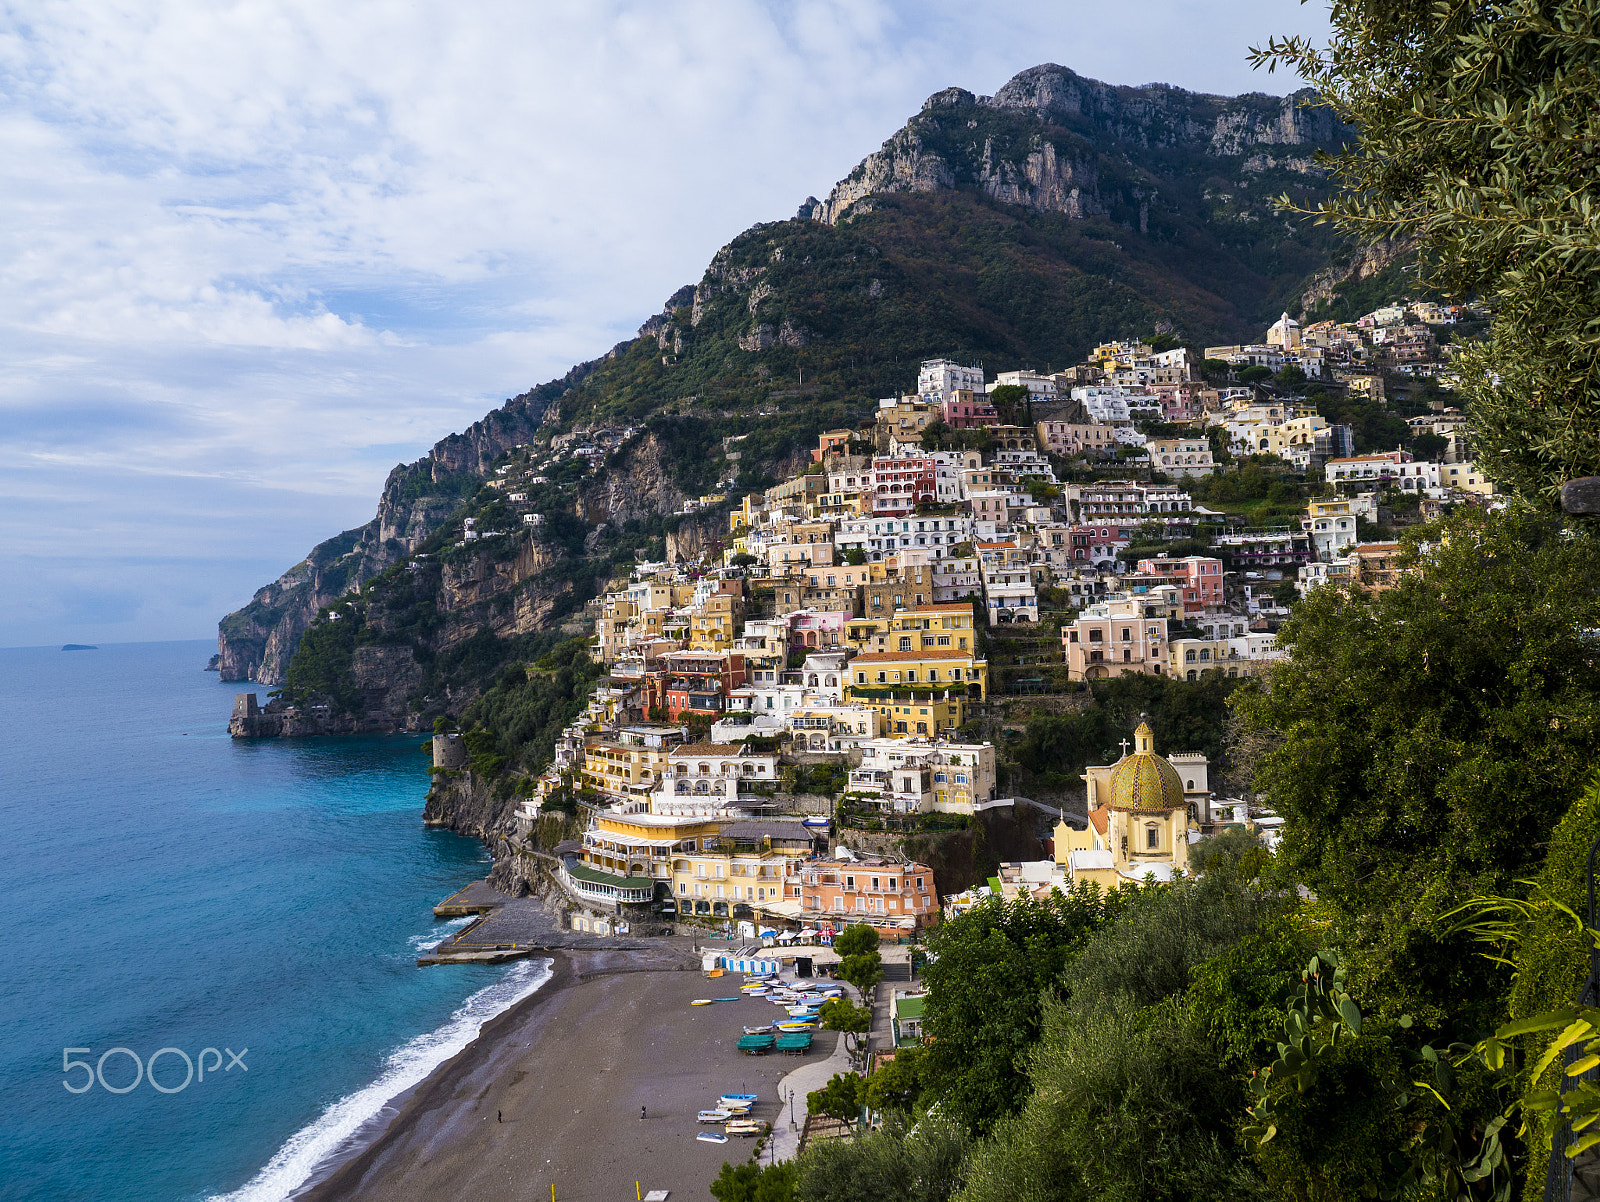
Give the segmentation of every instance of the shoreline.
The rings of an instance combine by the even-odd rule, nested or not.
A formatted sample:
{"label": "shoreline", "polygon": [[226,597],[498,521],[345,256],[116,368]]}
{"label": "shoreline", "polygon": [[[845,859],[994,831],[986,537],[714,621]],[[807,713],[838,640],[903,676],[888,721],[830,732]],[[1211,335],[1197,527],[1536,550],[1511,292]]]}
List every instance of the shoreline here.
{"label": "shoreline", "polygon": [[292,1195],[305,1202],[382,1198],[386,1200],[472,1198],[475,1202],[541,1196],[555,1185],[562,1200],[621,1196],[641,1180],[644,1189],[670,1188],[673,1199],[710,1199],[709,1185],[724,1161],[743,1162],[755,1142],[736,1138],[722,1145],[697,1142],[696,1113],[724,1091],[760,1094],[754,1118],[775,1123],[788,1117],[777,1096],[778,1083],[790,1070],[828,1057],[828,1040],[802,1060],[786,1056],[747,1057],[735,1049],[744,1024],[773,1019],[771,1002],[751,998],[693,1009],[689,1000],[718,992],[692,962],[688,941],[662,940],[660,948],[549,952],[553,974],[537,991],[486,1023],[476,1039],[395,1102],[399,1112],[365,1144]]}
{"label": "shoreline", "polygon": [[514,1041],[502,1037],[535,1015],[542,1004],[582,980],[565,951],[551,949],[539,957],[551,960],[551,975],[536,991],[486,1022],[468,1045],[433,1069],[425,1078],[392,1099],[386,1108],[395,1111],[390,1119],[364,1136],[359,1131],[354,1138],[358,1144],[325,1168],[321,1165],[306,1182],[288,1196],[296,1202],[325,1202],[330,1199],[357,1196],[350,1191],[384,1153],[385,1146],[405,1139],[422,1119],[423,1114],[446,1100],[458,1078],[470,1076],[498,1053],[509,1050]]}

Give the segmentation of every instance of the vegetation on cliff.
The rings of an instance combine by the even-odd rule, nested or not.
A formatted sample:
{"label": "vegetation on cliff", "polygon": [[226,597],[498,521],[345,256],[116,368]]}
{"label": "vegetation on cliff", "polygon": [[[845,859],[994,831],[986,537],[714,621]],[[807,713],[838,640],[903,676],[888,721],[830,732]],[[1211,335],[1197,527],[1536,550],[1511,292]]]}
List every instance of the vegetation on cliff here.
{"label": "vegetation on cliff", "polygon": [[1285,208],[1312,208],[1322,221],[1365,242],[1400,238],[1414,244],[1419,275],[1447,296],[1480,293],[1495,304],[1488,338],[1459,357],[1479,466],[1493,478],[1553,507],[1560,484],[1573,477],[1600,474],[1600,240],[1594,213],[1600,210],[1600,123],[1595,81],[1600,5],[1591,0],[1501,5],[1344,0],[1332,6],[1332,38],[1324,49],[1303,38],[1273,39],[1255,58],[1271,66],[1283,65],[1315,85],[1324,106],[1363,133],[1328,162],[1342,188],[1316,207],[1285,196]]}

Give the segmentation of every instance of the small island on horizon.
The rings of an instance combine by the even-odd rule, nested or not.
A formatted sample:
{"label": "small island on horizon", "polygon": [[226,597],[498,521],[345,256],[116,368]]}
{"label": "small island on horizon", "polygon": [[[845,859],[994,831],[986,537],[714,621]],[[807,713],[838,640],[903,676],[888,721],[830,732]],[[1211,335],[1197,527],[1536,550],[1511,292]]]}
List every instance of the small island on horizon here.
{"label": "small island on horizon", "polygon": [[90,645],[71,643],[67,643],[62,646],[61,651],[74,651],[95,650],[100,649],[95,645]]}

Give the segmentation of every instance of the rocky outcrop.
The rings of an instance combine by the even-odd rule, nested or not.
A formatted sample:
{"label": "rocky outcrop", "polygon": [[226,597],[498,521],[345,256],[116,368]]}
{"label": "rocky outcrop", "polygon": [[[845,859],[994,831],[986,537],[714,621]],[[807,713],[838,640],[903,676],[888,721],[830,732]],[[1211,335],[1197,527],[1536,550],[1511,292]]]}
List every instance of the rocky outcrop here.
{"label": "rocky outcrop", "polygon": [[727,530],[727,518],[722,512],[700,514],[683,520],[665,534],[665,556],[668,563],[693,563],[712,548]]}
{"label": "rocky outcrop", "polygon": [[1303,314],[1322,302],[1332,300],[1339,287],[1349,282],[1359,282],[1376,275],[1395,262],[1414,253],[1416,248],[1415,240],[1399,239],[1372,243],[1314,276],[1300,300],[1300,313]]}
{"label": "rocky outcrop", "polygon": [[257,592],[248,605],[221,620],[218,639],[219,671],[223,680],[253,680],[266,685],[282,685],[301,638],[321,609],[404,558],[442,526],[461,502],[461,477],[483,478],[496,458],[533,438],[558,387],[581,379],[592,365],[584,363],[561,380],[513,398],[464,431],[439,441],[424,459],[395,467],[386,481],[374,521],[319,545],[306,559]]}
{"label": "rocky outcrop", "polygon": [[587,523],[609,522],[617,524],[654,515],[674,513],[682,509],[686,496],[673,482],[664,447],[654,433],[646,433],[625,446],[607,470],[588,482],[579,490],[576,513]]}
{"label": "rocky outcrop", "polygon": [[384,712],[352,714],[327,704],[319,703],[296,707],[277,697],[261,707],[257,694],[237,694],[228,727],[231,737],[243,739],[416,732],[428,727],[418,714],[410,713],[398,717]]}
{"label": "rocky outcrop", "polygon": [[[1215,158],[1236,158],[1259,146],[1325,147],[1340,144],[1351,132],[1305,92],[1282,98],[1259,95],[1228,98],[1195,93],[1166,85],[1121,88],[1084,78],[1059,65],[1047,64],[1019,73],[992,97],[980,97],[956,87],[933,94],[909,123],[864,160],[820,202],[808,200],[801,214],[833,225],[877,195],[970,188],[1007,204],[1080,218],[1109,212],[1097,162],[1102,155],[1124,156],[1134,148],[1184,148]],[[1310,170],[1310,155],[1280,156],[1295,170]]]}

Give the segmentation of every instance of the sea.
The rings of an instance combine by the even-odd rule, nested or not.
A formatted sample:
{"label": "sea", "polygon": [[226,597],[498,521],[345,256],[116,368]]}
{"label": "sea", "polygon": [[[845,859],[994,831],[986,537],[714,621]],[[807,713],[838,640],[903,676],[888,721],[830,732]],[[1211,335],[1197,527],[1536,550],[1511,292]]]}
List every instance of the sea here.
{"label": "sea", "polygon": [[0,649],[0,842],[0,889],[12,933],[0,954],[0,1199],[270,1200],[290,1197],[393,1114],[395,1098],[469,1043],[483,1023],[538,988],[549,976],[548,962],[418,968],[415,959],[464,923],[434,920],[430,908],[490,867],[479,842],[421,825],[429,762],[420,736],[234,741],[225,730],[235,693],[268,690],[203,671],[214,644],[193,641],[102,645],[94,650]]}

